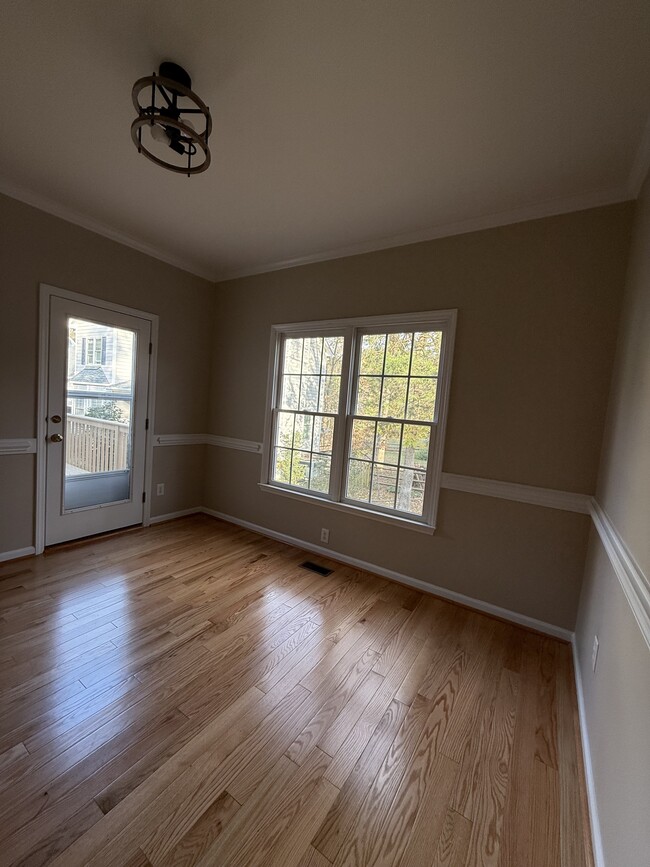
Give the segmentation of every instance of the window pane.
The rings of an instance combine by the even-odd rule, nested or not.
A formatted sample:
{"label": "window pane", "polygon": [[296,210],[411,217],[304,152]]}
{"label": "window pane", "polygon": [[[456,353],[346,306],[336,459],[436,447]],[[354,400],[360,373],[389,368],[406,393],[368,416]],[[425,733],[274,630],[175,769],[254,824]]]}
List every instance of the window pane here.
{"label": "window pane", "polygon": [[416,470],[400,468],[397,494],[396,507],[398,510],[421,516],[423,511],[425,474]]}
{"label": "window pane", "polygon": [[388,335],[385,364],[385,375],[408,375],[409,371],[413,333],[395,333]]}
{"label": "window pane", "polygon": [[381,377],[359,376],[358,381],[356,415],[377,416],[379,413],[379,405],[381,385]]}
{"label": "window pane", "polygon": [[333,446],[334,419],[330,417],[325,417],[315,416],[313,424],[313,440],[312,451],[331,454]]}
{"label": "window pane", "polygon": [[319,374],[321,369],[321,361],[323,342],[323,338],[313,337],[304,339],[303,357],[302,364],[302,374]]}
{"label": "window pane", "polygon": [[384,354],[386,342],[386,334],[378,335],[363,335],[361,341],[360,374],[379,374],[383,373]]}
{"label": "window pane", "polygon": [[300,376],[296,375],[284,375],[282,379],[282,387],[281,408],[288,409],[298,409],[299,404],[300,382]]}
{"label": "window pane", "polygon": [[428,460],[430,429],[422,425],[404,425],[400,463],[404,466],[426,469]]}
{"label": "window pane", "polygon": [[307,488],[309,477],[311,456],[309,452],[303,451],[294,451],[291,469],[291,484],[294,485]]}
{"label": "window pane", "polygon": [[321,387],[318,411],[323,412],[338,413],[339,405],[339,397],[341,376],[323,376],[321,379]]}
{"label": "window pane", "polygon": [[371,497],[371,503],[388,508],[394,508],[397,483],[397,467],[390,467],[380,464],[375,464],[373,473]]}
{"label": "window pane", "polygon": [[342,363],[344,343],[344,339],[341,335],[336,337],[325,337],[323,347],[323,355],[321,372],[326,375],[340,375],[342,370]]}
{"label": "window pane", "polygon": [[399,418],[405,418],[405,409],[407,386],[407,378],[386,377],[383,382],[383,390],[380,416],[384,417]]}
{"label": "window pane", "polygon": [[293,442],[294,449],[312,450],[312,442],[313,416],[299,414],[295,416],[295,424]]}
{"label": "window pane", "polygon": [[287,484],[290,482],[291,452],[289,449],[280,448],[276,448],[275,451],[274,470],[273,477],[276,481]]}
{"label": "window pane", "polygon": [[303,345],[303,340],[300,338],[289,338],[285,340],[284,349],[284,365],[283,372],[286,374],[299,374],[301,370],[301,365]]}
{"label": "window pane", "polygon": [[379,422],[377,425],[377,431],[374,460],[384,463],[397,465],[399,463],[400,441],[400,437],[402,425],[393,423]]}
{"label": "window pane", "polygon": [[277,445],[284,447],[291,448],[293,441],[293,436],[295,415],[292,413],[278,412],[277,431]]}
{"label": "window pane", "polygon": [[303,375],[301,379],[301,384],[299,410],[317,411],[318,407],[319,385],[320,377],[317,375]]}
{"label": "window pane", "polygon": [[351,457],[369,460],[372,460],[373,452],[375,429],[375,422],[355,419],[353,422],[350,453]]}
{"label": "window pane", "polygon": [[350,460],[349,465],[347,485],[347,497],[355,500],[368,502],[369,498],[370,488],[371,464],[355,460]]}
{"label": "window pane", "polygon": [[329,485],[331,461],[331,457],[320,455],[312,455],[311,478],[310,485],[310,489],[320,492],[328,493],[329,489]]}
{"label": "window pane", "polygon": [[410,379],[407,418],[412,420],[433,421],[434,417],[437,383],[437,379],[433,378],[427,378],[425,379]]}
{"label": "window pane", "polygon": [[422,376],[437,376],[439,367],[440,354],[442,338],[442,332],[418,332],[414,336],[413,356],[411,370],[411,375]]}

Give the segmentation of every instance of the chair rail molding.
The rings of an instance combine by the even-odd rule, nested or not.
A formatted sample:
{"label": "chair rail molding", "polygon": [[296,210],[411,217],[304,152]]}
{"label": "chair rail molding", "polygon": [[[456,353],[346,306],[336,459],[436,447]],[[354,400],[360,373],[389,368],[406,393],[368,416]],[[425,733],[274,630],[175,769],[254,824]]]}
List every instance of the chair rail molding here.
{"label": "chair rail molding", "polygon": [[17,438],[15,439],[0,439],[0,455],[8,455],[30,453],[36,454],[36,438]]}
{"label": "chair rail molding", "polygon": [[154,437],[154,446],[202,445],[209,445],[262,454],[262,443],[210,434],[156,434]]}
{"label": "chair rail molding", "polygon": [[153,441],[154,447],[161,446],[201,445],[205,444],[207,439],[205,434],[154,434]]}
{"label": "chair rail molding", "polygon": [[524,503],[584,514],[590,514],[591,499],[589,495],[482,478],[448,473],[442,473],[441,486],[447,489],[482,495]]}
{"label": "chair rail molding", "polygon": [[[446,489],[487,496],[583,514],[591,514],[591,495],[563,491],[515,483],[443,472],[441,476],[441,487]],[[154,436],[154,446],[193,445],[202,444],[259,454],[263,453],[263,444],[260,442],[211,434],[160,434]]]}
{"label": "chair rail molding", "polygon": [[591,515],[596,529],[639,627],[649,649],[650,649],[650,581],[636,561],[609,517],[600,504],[592,497],[591,504]]}
{"label": "chair rail molding", "polygon": [[214,446],[239,450],[262,454],[263,443],[209,434],[206,438],[207,443]]}

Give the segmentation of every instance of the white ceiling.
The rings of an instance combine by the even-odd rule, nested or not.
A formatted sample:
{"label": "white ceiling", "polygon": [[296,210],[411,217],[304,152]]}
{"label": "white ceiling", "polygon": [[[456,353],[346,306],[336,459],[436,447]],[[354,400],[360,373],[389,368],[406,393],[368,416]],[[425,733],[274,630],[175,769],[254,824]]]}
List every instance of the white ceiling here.
{"label": "white ceiling", "polygon": [[[647,163],[643,136],[650,107],[650,2],[642,0],[365,0],[3,0],[0,12],[0,68],[5,117],[0,144],[0,190],[212,278],[268,270],[296,261],[307,261],[627,198],[635,194]],[[132,82],[171,59],[190,71],[194,88],[213,113],[212,165],[206,173],[189,178],[164,171],[138,154],[130,139]]]}

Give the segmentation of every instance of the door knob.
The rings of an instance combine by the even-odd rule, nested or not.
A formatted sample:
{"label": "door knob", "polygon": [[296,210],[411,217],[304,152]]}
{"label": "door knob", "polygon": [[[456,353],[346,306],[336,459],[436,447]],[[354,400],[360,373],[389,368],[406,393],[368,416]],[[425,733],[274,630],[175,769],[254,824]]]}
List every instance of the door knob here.
{"label": "door knob", "polygon": [[58,433],[55,433],[50,436],[50,440],[55,443],[59,443],[63,441],[63,435],[62,435]]}

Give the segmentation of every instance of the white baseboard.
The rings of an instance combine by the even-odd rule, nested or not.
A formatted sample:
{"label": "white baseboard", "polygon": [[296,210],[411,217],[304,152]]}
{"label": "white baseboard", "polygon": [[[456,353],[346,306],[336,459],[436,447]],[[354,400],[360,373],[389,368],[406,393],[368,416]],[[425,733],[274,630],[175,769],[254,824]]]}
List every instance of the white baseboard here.
{"label": "white baseboard", "polygon": [[206,510],[200,507],[196,507],[156,516],[151,516],[149,522],[151,524],[156,524],[166,522],[178,518],[194,514],[205,512]]}
{"label": "white baseboard", "polygon": [[[582,743],[595,867],[606,867],[603,853],[596,795],[580,670],[578,662],[575,635],[571,631],[450,590],[358,559],[312,543],[290,536],[206,507],[196,507],[152,517],[151,524],[157,524],[193,514],[202,513],[245,528],[254,532],[327,558],[333,558],[347,564],[382,576],[422,591],[460,604],[571,643],[572,647],[581,739]],[[35,554],[34,546],[0,553],[0,562]]]}
{"label": "white baseboard", "polygon": [[606,867],[602,843],[594,775],[593,770],[589,737],[586,719],[586,711],[575,634],[572,640],[573,662],[578,705],[579,722],[586,782],[592,845],[595,867]]}
{"label": "white baseboard", "polygon": [[29,556],[35,554],[35,547],[33,546],[22,548],[4,552],[0,552],[0,562],[2,562]]}
{"label": "white baseboard", "polygon": [[207,514],[301,549],[340,561],[357,568],[374,573],[422,591],[457,603],[563,640],[568,642],[572,641],[573,635],[571,631],[501,607],[456,592],[341,553],[329,548],[306,542],[302,540],[208,508],[200,510]]}

